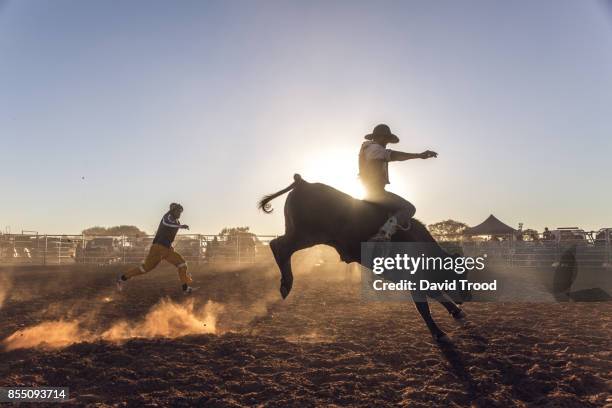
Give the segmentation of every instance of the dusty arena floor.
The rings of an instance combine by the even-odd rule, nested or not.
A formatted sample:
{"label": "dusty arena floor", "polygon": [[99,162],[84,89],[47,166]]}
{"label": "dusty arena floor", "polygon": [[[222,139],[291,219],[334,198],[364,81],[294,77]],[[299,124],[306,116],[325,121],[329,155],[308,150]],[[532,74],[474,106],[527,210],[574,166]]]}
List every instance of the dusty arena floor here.
{"label": "dusty arena floor", "polygon": [[360,291],[359,273],[342,264],[314,268],[303,265],[288,300],[281,301],[277,290],[279,273],[274,266],[194,269],[194,276],[201,288],[191,297],[181,295],[174,269],[162,268],[129,282],[125,292],[115,293],[112,282],[119,268],[71,267],[0,268],[0,342],[0,386],[70,386],[70,404],[103,406],[250,406],[260,404],[273,407],[334,405],[353,406],[476,406],[480,407],[541,406],[551,407],[602,406],[612,403],[611,303],[518,304],[472,303],[463,306],[469,317],[467,325],[456,324],[439,305],[432,305],[434,317],[453,339],[454,346],[441,348],[434,343],[412,303],[363,301]]}

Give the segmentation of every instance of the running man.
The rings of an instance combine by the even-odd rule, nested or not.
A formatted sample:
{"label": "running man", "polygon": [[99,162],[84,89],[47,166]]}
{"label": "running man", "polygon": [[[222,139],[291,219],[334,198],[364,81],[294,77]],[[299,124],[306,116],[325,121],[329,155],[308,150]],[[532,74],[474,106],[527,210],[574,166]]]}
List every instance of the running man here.
{"label": "running man", "polygon": [[133,277],[144,274],[152,270],[164,259],[178,268],[179,277],[182,284],[183,293],[188,294],[193,292],[191,275],[187,273],[187,265],[185,259],[173,249],[172,244],[179,229],[189,229],[188,225],[180,224],[179,219],[183,211],[183,207],[180,204],[172,203],[168,212],[163,216],[148,254],[144,262],[139,266],[131,269],[126,273],[117,278],[116,282],[118,290],[122,290],[124,282]]}

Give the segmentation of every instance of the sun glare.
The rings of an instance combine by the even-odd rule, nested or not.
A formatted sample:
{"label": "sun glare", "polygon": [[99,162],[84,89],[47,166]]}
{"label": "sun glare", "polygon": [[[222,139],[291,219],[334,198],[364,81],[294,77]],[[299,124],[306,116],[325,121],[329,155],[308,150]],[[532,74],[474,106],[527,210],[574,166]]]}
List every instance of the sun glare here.
{"label": "sun glare", "polygon": [[[310,182],[318,182],[327,184],[358,199],[364,199],[365,192],[358,176],[358,160],[355,153],[334,149],[309,156],[308,164],[301,173],[304,179]],[[406,179],[400,170],[390,165],[390,177],[393,182],[393,187],[387,186],[388,190],[407,198],[409,200],[414,200],[415,193],[414,189]]]}
{"label": "sun glare", "polygon": [[328,152],[319,153],[309,159],[308,165],[301,175],[309,182],[318,182],[327,184],[343,192],[360,199],[364,197],[364,191],[358,176],[358,163],[356,155],[345,151],[326,151]]}

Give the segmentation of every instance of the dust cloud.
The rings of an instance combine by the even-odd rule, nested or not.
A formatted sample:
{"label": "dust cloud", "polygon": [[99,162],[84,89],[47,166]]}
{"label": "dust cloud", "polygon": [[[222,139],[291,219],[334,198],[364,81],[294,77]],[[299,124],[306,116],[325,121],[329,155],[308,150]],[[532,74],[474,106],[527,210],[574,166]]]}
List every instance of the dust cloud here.
{"label": "dust cloud", "polygon": [[15,349],[40,347],[45,348],[61,348],[77,342],[88,341],[92,339],[90,334],[84,331],[79,328],[79,320],[67,321],[60,320],[56,321],[50,321],[17,331],[2,341],[5,350],[10,351]]}
{"label": "dust cloud", "polygon": [[[63,287],[57,278],[36,280],[29,283],[39,297],[44,294],[54,297],[45,307],[32,313],[39,323],[28,327],[19,327],[0,342],[0,347],[7,351],[26,348],[56,349],[66,347],[76,343],[97,341],[122,342],[134,338],[173,338],[196,334],[220,334],[245,330],[250,331],[252,326],[286,305],[278,292],[279,270],[274,262],[261,268],[229,268],[217,267],[206,289],[209,300],[205,302],[192,297],[184,300],[174,300],[163,298],[142,311],[139,317],[123,318],[121,312],[108,319],[108,311],[116,310],[115,301],[119,301],[115,295],[105,291],[94,297],[84,296],[73,290],[58,291]],[[292,260],[293,270],[300,291],[313,279],[302,279],[317,270],[317,279],[332,282],[344,281],[353,282],[360,277],[358,269],[340,263],[336,251],[329,247],[319,246],[297,253]],[[96,275],[74,273],[60,280],[68,287],[80,287],[87,279],[95,280],[95,285],[107,285],[107,279]],[[0,274],[0,306],[12,283]],[[234,290],[228,290],[227,281],[235,285]],[[217,280],[224,283],[213,286]]]}
{"label": "dust cloud", "polygon": [[0,275],[0,308],[1,310],[4,303],[6,299],[8,299],[12,284],[11,280],[6,276],[2,275]]}
{"label": "dust cloud", "polygon": [[216,333],[217,316],[224,309],[223,305],[210,301],[200,308],[196,308],[193,298],[182,304],[175,303],[167,299],[162,299],[159,303],[152,307],[143,320],[135,324],[125,321],[118,322],[102,334],[99,338],[110,341],[119,341],[137,337],[143,337],[147,338],[158,337],[174,338],[191,334],[197,334]]}
{"label": "dust cloud", "polygon": [[141,321],[131,322],[123,320],[116,322],[108,329],[100,333],[90,331],[82,328],[87,319],[47,321],[34,326],[19,330],[2,341],[3,348],[7,351],[23,348],[40,348],[49,349],[65,347],[75,343],[102,340],[114,342],[119,342],[134,338],[147,338],[162,337],[173,338],[193,334],[199,334],[216,333],[217,316],[225,308],[220,304],[210,301],[201,307],[196,307],[193,298],[183,303],[176,303],[166,298],[153,306]]}

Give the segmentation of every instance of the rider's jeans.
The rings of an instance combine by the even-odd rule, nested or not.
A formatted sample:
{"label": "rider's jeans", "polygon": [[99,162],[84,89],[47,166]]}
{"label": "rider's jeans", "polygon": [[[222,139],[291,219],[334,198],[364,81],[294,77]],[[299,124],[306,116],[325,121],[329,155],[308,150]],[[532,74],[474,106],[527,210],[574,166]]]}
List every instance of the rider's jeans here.
{"label": "rider's jeans", "polygon": [[410,220],[414,215],[417,209],[411,203],[400,196],[383,189],[369,189],[366,193],[365,200],[379,204],[389,209],[397,219],[400,226],[408,226]]}

